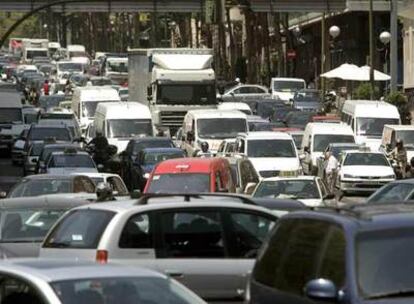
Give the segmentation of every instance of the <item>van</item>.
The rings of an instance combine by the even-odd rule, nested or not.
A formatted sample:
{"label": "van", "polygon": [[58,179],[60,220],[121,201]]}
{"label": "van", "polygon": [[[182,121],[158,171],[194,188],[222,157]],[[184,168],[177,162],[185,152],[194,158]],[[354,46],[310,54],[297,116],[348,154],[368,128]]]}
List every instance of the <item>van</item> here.
{"label": "van", "polygon": [[388,103],[381,101],[355,100],[346,100],[341,113],[341,120],[351,127],[356,137],[356,142],[359,144],[364,144],[371,148],[371,150],[376,151],[379,149],[383,132],[384,125],[388,124],[395,125],[401,124],[400,116],[397,107]]}
{"label": "van", "polygon": [[226,139],[235,139],[238,133],[244,133],[248,131],[247,117],[243,112],[232,110],[212,110],[196,110],[188,111],[184,119],[183,125],[182,142],[182,148],[187,151],[187,155],[191,156],[196,154],[200,149],[201,142],[208,142],[210,151],[215,155],[222,141]]}
{"label": "van", "polygon": [[290,102],[293,98],[295,93],[300,90],[306,89],[306,83],[304,79],[296,78],[272,78],[271,81],[270,89],[272,93],[272,98],[286,102]]}
{"label": "van", "polygon": [[153,136],[153,127],[151,118],[151,114],[148,107],[137,102],[110,102],[98,104],[93,124],[95,131],[100,133],[108,139],[109,144],[116,146],[118,149],[118,153],[124,151],[130,139],[139,136]]}
{"label": "van", "polygon": [[301,150],[302,165],[304,173],[312,175],[317,175],[318,168],[317,165],[317,160],[322,157],[325,150],[330,143],[355,143],[355,138],[354,133],[350,126],[343,123],[308,123],[305,129],[302,141]]}
{"label": "van", "polygon": [[385,125],[383,131],[380,149],[381,152],[388,153],[392,151],[395,148],[397,140],[402,140],[405,147],[407,151],[407,161],[410,162],[411,158],[414,157],[414,125]]}
{"label": "van", "polygon": [[72,98],[72,111],[74,112],[78,119],[82,132],[86,132],[85,131],[89,124],[93,122],[95,114],[96,109],[99,103],[108,102],[120,102],[120,98],[118,93],[115,89],[108,87],[81,87],[75,89]]}
{"label": "van", "polygon": [[[19,94],[5,93],[0,94],[0,133],[2,129],[13,130],[15,125],[18,124],[22,125],[24,121],[22,106]],[[10,151],[13,143],[14,139],[13,137],[18,135],[21,131],[20,127],[15,133],[9,132],[7,133],[9,134],[0,136],[0,149]]]}
{"label": "van", "polygon": [[164,161],[158,164],[154,169],[147,182],[144,193],[201,193],[218,192],[235,193],[236,188],[232,178],[230,163],[227,159],[221,158],[179,158]]}

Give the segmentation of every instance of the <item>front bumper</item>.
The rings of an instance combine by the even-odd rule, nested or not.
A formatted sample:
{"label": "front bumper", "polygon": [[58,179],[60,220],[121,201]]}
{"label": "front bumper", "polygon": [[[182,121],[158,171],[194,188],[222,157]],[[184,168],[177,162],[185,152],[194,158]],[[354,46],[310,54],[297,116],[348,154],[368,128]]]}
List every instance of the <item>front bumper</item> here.
{"label": "front bumper", "polygon": [[13,138],[6,138],[8,139],[4,138],[0,138],[0,149],[4,149],[11,150],[11,148],[13,144]]}
{"label": "front bumper", "polygon": [[396,179],[347,179],[345,180],[341,180],[339,184],[339,187],[341,191],[350,192],[364,192],[368,193],[376,191],[379,188],[390,182],[394,181]]}
{"label": "front bumper", "polygon": [[24,154],[23,150],[12,150],[11,155],[11,157],[12,161],[18,164],[23,164],[24,158]]}

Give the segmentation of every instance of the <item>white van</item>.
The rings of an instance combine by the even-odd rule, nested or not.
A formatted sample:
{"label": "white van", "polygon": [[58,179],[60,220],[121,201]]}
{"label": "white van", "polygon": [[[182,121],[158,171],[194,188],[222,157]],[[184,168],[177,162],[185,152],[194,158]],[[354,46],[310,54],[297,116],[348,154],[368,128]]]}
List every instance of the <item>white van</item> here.
{"label": "white van", "polygon": [[397,107],[388,103],[381,101],[355,100],[346,100],[341,113],[341,120],[350,126],[354,132],[357,144],[364,144],[371,148],[372,151],[376,151],[380,148],[382,134],[383,134],[384,125],[389,124],[397,125],[402,123],[400,117]]}
{"label": "white van", "polygon": [[115,89],[108,87],[95,87],[91,86],[89,87],[82,87],[76,88],[73,94],[72,99],[72,111],[74,112],[78,119],[81,130],[84,132],[88,126],[94,119],[96,109],[99,103],[110,102],[120,102],[120,97],[118,93]]}
{"label": "white van", "polygon": [[108,102],[108,103],[99,103],[96,110],[93,126],[94,125],[95,132],[99,132],[105,136],[108,140],[109,144],[117,146],[119,152],[124,151],[130,139],[139,136],[153,136],[153,127],[150,110],[147,106],[137,102]]}
{"label": "white van", "polygon": [[272,94],[272,98],[284,101],[285,102],[289,102],[294,96],[295,92],[306,88],[306,83],[304,79],[296,78],[272,78],[270,87]]}
{"label": "white van", "polygon": [[354,133],[350,126],[343,123],[308,123],[305,129],[302,141],[301,150],[303,171],[307,174],[316,175],[318,170],[317,163],[318,158],[322,157],[328,145],[332,143],[355,143],[355,138]]}
{"label": "white van", "polygon": [[414,125],[385,125],[382,136],[380,151],[387,153],[391,152],[395,148],[397,140],[402,140],[405,147],[407,151],[407,161],[409,162],[414,156]]}
{"label": "white van", "polygon": [[229,110],[194,110],[188,111],[184,119],[182,137],[182,148],[187,151],[187,155],[191,156],[201,149],[200,146],[202,142],[208,142],[210,151],[214,154],[216,153],[222,141],[226,139],[234,139],[240,133],[244,133],[248,132],[247,116],[243,113],[239,111]]}

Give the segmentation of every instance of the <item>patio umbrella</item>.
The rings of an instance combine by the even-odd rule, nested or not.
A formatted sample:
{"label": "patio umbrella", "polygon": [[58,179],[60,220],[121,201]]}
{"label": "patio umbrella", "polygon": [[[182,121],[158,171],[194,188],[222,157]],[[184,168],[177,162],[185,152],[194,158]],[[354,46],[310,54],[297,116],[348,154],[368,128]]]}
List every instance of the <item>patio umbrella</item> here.
{"label": "patio umbrella", "polygon": [[336,78],[344,80],[351,80],[362,81],[364,74],[363,70],[357,66],[353,64],[351,64],[345,63],[338,67],[321,75],[321,77],[328,78]]}
{"label": "patio umbrella", "polygon": [[[386,74],[374,69],[374,80],[377,81],[388,81],[392,78],[390,76]],[[362,78],[360,81],[369,81],[370,79],[370,67],[366,65],[359,68],[363,71]]]}

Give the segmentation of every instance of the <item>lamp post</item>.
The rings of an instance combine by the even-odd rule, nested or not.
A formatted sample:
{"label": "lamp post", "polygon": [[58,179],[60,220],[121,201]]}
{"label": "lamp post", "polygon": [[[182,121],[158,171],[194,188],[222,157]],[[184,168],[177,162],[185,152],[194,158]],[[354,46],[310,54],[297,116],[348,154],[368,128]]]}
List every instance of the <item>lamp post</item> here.
{"label": "lamp post", "polygon": [[390,72],[391,76],[390,87],[391,91],[397,91],[398,65],[398,0],[391,0],[390,25],[391,32],[390,36]]}
{"label": "lamp post", "polygon": [[384,71],[387,75],[388,73],[388,43],[389,45],[391,38],[391,34],[387,31],[385,31],[381,33],[379,37],[380,40],[384,46],[385,52],[385,64]]}
{"label": "lamp post", "polygon": [[[333,41],[339,36],[341,32],[339,27],[335,25],[334,25],[329,28],[329,34],[331,37]],[[331,54],[331,62],[330,64],[332,65],[333,54]],[[333,50],[332,53],[335,53],[335,46],[333,46]],[[331,67],[332,69],[332,66]]]}
{"label": "lamp post", "polygon": [[370,76],[370,89],[371,87],[370,94],[370,99],[373,100],[374,98],[374,92],[375,88],[374,79],[374,66],[373,68],[374,60],[374,31],[373,26],[374,28],[373,21],[373,0],[370,0],[369,3],[369,56]]}

